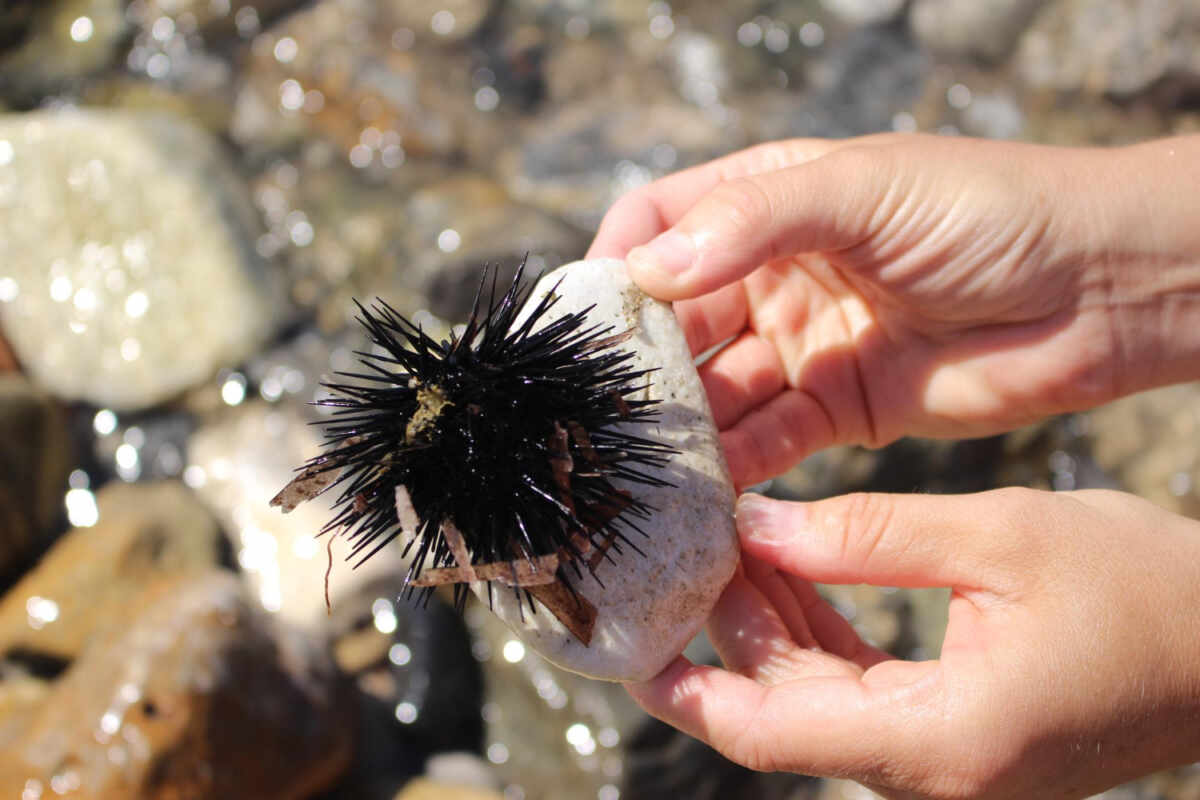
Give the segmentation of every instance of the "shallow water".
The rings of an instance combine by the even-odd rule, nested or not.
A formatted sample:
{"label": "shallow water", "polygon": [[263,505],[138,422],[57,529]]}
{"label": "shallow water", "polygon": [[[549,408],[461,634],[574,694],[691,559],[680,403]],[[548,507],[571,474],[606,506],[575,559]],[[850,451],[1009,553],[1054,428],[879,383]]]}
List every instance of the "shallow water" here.
{"label": "shallow water", "polygon": [[[334,564],[333,591],[340,628],[322,617],[323,548],[313,537],[322,513],[283,519],[264,504],[317,444],[307,427],[322,376],[352,366],[361,341],[351,300],[381,296],[430,331],[445,332],[466,314],[482,262],[547,269],[581,256],[605,209],[625,191],[679,169],[769,138],[916,130],[1072,144],[1125,142],[1200,127],[1194,87],[1200,68],[1180,55],[1200,46],[1200,28],[1172,2],[1097,19],[1076,2],[1002,3],[986,26],[940,3],[855,0],[692,2],[500,0],[256,0],[59,0],[9,3],[0,14],[0,182],[0,325],[32,387],[14,379],[9,408],[37,408],[44,425],[6,411],[15,463],[37,463],[32,477],[0,476],[0,508],[18,532],[0,567],[10,586],[67,527],[102,523],[98,492],[105,484],[179,480],[210,506],[230,542],[216,566],[237,572],[268,616],[285,620],[330,652],[382,716],[360,715],[377,746],[359,746],[355,766],[320,788],[324,796],[393,796],[408,775],[422,770],[433,740],[468,746],[426,723],[462,684],[446,684],[414,651],[413,630],[468,648],[483,678],[481,772],[506,798],[733,797],[849,797],[846,785],[750,774],[650,723],[619,689],[558,672],[524,649],[480,607],[469,608],[464,630],[401,603]],[[878,453],[844,447],[820,453],[768,487],[777,496],[811,498],[852,490],[971,491],[1002,485],[1127,487],[1183,513],[1200,514],[1200,440],[1195,387],[1181,387],[1001,437],[956,444],[906,440]],[[944,624],[944,595],[839,586],[828,596],[870,639],[910,657],[935,656]],[[1139,781],[1107,796],[1185,798],[1199,791],[1194,771]],[[33,594],[19,600],[28,631],[71,624],[68,598]],[[48,692],[54,684],[26,659],[4,673]],[[52,796],[53,783],[31,774],[7,776],[29,797]],[[147,111],[164,116],[166,125],[130,116]]]}

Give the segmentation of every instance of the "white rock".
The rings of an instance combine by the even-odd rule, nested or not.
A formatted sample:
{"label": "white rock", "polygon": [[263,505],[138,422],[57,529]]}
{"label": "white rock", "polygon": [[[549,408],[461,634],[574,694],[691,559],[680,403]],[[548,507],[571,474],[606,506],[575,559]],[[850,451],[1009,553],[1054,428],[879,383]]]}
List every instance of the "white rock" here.
{"label": "white rock", "polygon": [[337,490],[302,504],[286,515],[270,505],[270,500],[295,474],[295,467],[319,452],[322,443],[318,433],[293,407],[250,402],[224,413],[220,419],[199,429],[189,441],[189,472],[194,488],[224,524],[243,575],[255,599],[268,611],[310,633],[321,631],[328,622],[324,591],[329,555],[335,560],[328,582],[330,601],[335,604],[372,580],[404,573],[407,567],[397,547],[385,547],[355,570],[345,563],[350,549],[343,538],[334,538],[331,555],[327,553],[328,537],[314,538],[332,515],[331,504]]}
{"label": "white rock", "polygon": [[[493,609],[525,643],[562,668],[596,678],[617,681],[645,680],[657,674],[679,654],[702,626],[735,569],[739,556],[732,511],[735,494],[719,445],[717,430],[685,339],[670,306],[646,296],[630,281],[620,260],[598,259],[571,263],[544,277],[536,288],[530,306],[557,284],[560,300],[554,305],[550,319],[595,305],[588,319],[612,323],[617,332],[633,328],[635,336],[623,345],[636,353],[631,369],[655,368],[646,396],[662,400],[656,424],[633,426],[636,433],[671,445],[680,450],[663,469],[649,470],[674,484],[673,488],[613,483],[657,510],[642,526],[649,538],[632,535],[644,557],[627,548],[596,569],[604,587],[587,577],[574,583],[577,589],[598,611],[590,645],[582,644],[551,614],[539,606],[537,614],[522,613],[513,593],[500,585],[492,586]],[[486,603],[487,583],[473,583],[472,588]]]}
{"label": "white rock", "polygon": [[124,411],[153,406],[210,377],[220,366],[235,365],[253,352],[270,333],[278,314],[280,294],[270,269],[252,250],[256,216],[248,195],[215,139],[190,123],[167,116],[110,111],[63,111],[0,114],[0,322],[19,359],[38,383],[61,397]]}
{"label": "white rock", "polygon": [[822,6],[827,10],[845,22],[852,25],[862,25],[883,24],[889,22],[899,16],[905,6],[903,0],[822,0]]}

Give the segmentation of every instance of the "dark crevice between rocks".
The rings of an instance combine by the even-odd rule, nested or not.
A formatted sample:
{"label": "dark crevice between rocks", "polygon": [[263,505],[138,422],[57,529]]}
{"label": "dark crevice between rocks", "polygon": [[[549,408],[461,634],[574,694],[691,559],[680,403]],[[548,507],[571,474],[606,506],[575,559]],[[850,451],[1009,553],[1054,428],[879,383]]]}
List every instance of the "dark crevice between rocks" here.
{"label": "dark crevice between rocks", "polygon": [[21,671],[33,677],[49,681],[57,679],[71,664],[70,660],[51,654],[40,652],[22,647],[16,647],[6,652],[0,663],[0,674],[12,670]]}

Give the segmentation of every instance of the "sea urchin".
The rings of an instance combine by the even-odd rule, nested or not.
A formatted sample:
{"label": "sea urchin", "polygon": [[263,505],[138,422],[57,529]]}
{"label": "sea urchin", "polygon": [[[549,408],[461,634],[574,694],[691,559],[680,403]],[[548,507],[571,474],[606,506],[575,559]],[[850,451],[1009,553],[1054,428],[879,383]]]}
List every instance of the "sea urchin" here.
{"label": "sea urchin", "polygon": [[599,562],[624,545],[641,552],[627,534],[647,535],[638,525],[652,509],[614,484],[664,486],[647,468],[664,466],[675,451],[672,447],[630,432],[631,426],[655,420],[657,400],[645,399],[652,370],[631,367],[632,354],[619,346],[633,333],[588,320],[588,310],[553,317],[557,295],[552,291],[525,309],[531,289],[521,287],[522,265],[509,288],[497,299],[496,276],[485,268],[469,319],[460,334],[438,342],[382,300],[358,311],[375,350],[358,354],[366,372],[338,373],[341,380],[324,384],[332,396],[318,402],[335,410],[324,423],[325,447],[271,503],[287,509],[334,486],[342,488],[322,535],[343,534],[352,545],[351,558],[364,560],[402,534],[411,563],[405,580],[408,593],[453,583],[456,603],[462,606],[471,580],[499,581],[524,598],[532,612],[535,596],[585,645],[589,639],[594,612],[572,583],[596,572]]}

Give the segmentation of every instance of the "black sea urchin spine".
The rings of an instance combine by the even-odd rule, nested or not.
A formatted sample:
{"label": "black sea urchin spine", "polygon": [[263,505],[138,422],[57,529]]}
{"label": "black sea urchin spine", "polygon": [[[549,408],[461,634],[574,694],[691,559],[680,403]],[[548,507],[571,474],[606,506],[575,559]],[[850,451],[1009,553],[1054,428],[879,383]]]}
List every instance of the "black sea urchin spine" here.
{"label": "black sea urchin spine", "polygon": [[[448,523],[460,532],[473,566],[509,563],[511,577],[521,561],[536,571],[539,557],[554,555],[555,579],[574,593],[571,580],[594,572],[600,557],[624,544],[637,550],[626,531],[647,535],[638,525],[651,509],[612,482],[658,486],[668,485],[649,470],[664,465],[674,451],[669,446],[629,433],[629,425],[653,422],[657,401],[640,399],[653,371],[632,368],[632,353],[619,346],[628,336],[603,323],[589,323],[587,310],[550,318],[558,298],[553,290],[520,317],[533,289],[520,287],[524,264],[499,300],[493,273],[484,307],[487,268],[462,335],[437,342],[380,299],[369,309],[359,305],[360,318],[378,352],[358,353],[366,372],[337,374],[344,380],[324,384],[334,395],[318,402],[335,410],[325,425],[325,451],[306,465],[306,474],[337,472],[336,516],[321,531],[328,536],[340,531],[353,545],[351,557],[363,561],[402,533],[397,510],[397,487],[403,487],[420,523],[404,550],[413,557],[406,581],[409,593],[423,571],[461,567],[444,530]],[[454,581],[456,602],[465,602],[466,584]]]}

